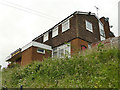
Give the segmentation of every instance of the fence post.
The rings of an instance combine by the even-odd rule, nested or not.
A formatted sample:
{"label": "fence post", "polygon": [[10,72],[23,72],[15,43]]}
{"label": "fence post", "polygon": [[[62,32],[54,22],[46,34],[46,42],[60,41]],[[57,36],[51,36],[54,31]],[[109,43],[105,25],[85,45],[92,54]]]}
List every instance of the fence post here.
{"label": "fence post", "polygon": [[21,90],[22,90],[23,86],[21,84],[20,89]]}

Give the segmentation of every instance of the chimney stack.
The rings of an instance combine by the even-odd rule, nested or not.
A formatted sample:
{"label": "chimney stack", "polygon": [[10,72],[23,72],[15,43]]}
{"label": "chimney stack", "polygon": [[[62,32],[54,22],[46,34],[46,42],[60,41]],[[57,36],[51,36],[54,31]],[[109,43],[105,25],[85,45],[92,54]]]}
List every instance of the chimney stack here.
{"label": "chimney stack", "polygon": [[110,37],[110,31],[109,22],[109,18],[107,17],[108,18],[102,17],[101,16],[100,20],[102,23],[104,27],[105,34],[106,38],[105,36],[106,39]]}

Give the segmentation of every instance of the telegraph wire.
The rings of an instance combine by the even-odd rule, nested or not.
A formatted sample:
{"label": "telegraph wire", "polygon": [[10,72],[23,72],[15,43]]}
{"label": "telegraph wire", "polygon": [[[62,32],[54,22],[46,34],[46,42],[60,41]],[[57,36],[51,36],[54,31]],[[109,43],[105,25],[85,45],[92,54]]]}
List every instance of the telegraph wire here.
{"label": "telegraph wire", "polygon": [[[49,16],[40,12],[32,9],[34,9],[27,8],[17,4],[10,2],[4,0],[5,2],[9,3],[9,4],[6,4],[6,3],[2,3],[1,1],[0,4],[10,7],[29,13],[39,16],[45,17],[50,19],[55,20],[55,21],[58,20],[58,18],[49,15]],[[11,6],[10,4],[12,4]],[[14,6],[13,6],[14,5]],[[17,7],[16,6],[17,6]],[[32,11],[32,12],[31,12]]]}
{"label": "telegraph wire", "polygon": [[[16,4],[12,2],[10,2],[6,0],[1,0],[8,3],[22,8],[27,9],[34,12],[43,14],[47,16],[48,16],[48,15],[39,11],[28,8],[18,4]],[[57,19],[59,18],[49,15],[50,17],[57,18]]]}

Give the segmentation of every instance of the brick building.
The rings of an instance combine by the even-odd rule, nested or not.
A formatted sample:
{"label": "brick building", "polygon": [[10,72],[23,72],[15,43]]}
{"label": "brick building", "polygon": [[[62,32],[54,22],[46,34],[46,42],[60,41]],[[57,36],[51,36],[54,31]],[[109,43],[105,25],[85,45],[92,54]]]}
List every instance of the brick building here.
{"label": "brick building", "polygon": [[104,40],[110,37],[114,37],[114,34],[110,31],[109,24],[109,19],[104,17],[103,17],[99,19],[94,13],[88,12],[83,12],[77,11],[75,12],[60,22],[50,29],[34,39],[29,43],[28,44],[12,53],[6,60],[10,62],[15,62],[22,65],[25,65],[35,60],[41,61],[45,58],[52,57],[59,57],[61,58],[65,56],[66,54],[69,58],[70,57],[76,52],[78,52],[87,48],[90,48],[92,43],[93,43]]}

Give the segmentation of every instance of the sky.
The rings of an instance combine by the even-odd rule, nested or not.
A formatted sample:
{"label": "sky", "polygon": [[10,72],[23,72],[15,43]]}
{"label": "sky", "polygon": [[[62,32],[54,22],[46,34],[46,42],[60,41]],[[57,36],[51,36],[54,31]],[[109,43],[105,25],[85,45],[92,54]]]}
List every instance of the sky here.
{"label": "sky", "polygon": [[105,17],[109,17],[109,23],[114,27],[110,30],[116,35],[114,36],[118,36],[118,1],[120,0],[0,0],[0,43],[0,65],[2,65],[2,67],[6,67],[7,65],[6,61],[5,63],[5,58],[11,54],[13,52],[19,48],[21,48],[25,45],[33,40],[33,39],[51,28],[56,24],[68,16],[76,11],[90,12],[98,14],[97,13],[97,11],[95,7],[96,6],[99,8],[98,13],[99,18],[103,16]]}

